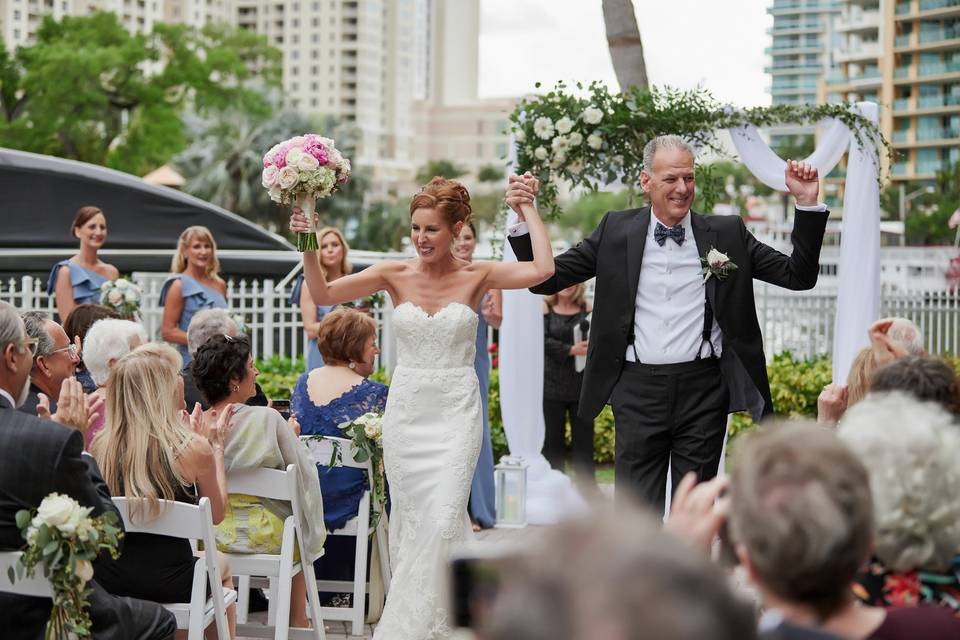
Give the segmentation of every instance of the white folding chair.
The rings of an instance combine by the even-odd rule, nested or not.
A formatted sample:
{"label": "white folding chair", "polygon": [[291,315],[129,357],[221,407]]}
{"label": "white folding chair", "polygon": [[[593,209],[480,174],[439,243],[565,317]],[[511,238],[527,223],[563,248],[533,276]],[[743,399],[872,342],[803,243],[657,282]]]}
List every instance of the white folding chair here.
{"label": "white folding chair", "polygon": [[11,593],[26,596],[52,598],[52,589],[48,579],[44,577],[42,567],[37,567],[33,577],[24,577],[11,583],[8,576],[8,569],[13,568],[17,565],[23,553],[19,551],[0,552],[0,592]]}
{"label": "white folding chair", "polygon": [[[265,468],[232,473],[227,476],[227,489],[229,494],[244,494],[256,497],[290,502],[293,514],[284,521],[280,554],[259,554],[227,553],[232,573],[239,578],[238,636],[270,637],[281,640],[301,634],[289,629],[289,614],[291,602],[291,580],[297,574],[303,570],[313,629],[306,636],[315,640],[324,640],[325,632],[313,564],[303,560],[306,556],[303,543],[296,465],[290,464],[284,471]],[[250,581],[251,576],[269,578],[270,591],[268,626],[247,624]],[[294,563],[294,544],[298,544],[301,560]]]}
{"label": "white folding chair", "polygon": [[[356,549],[353,581],[317,581],[318,591],[331,592],[352,591],[352,607],[323,607],[324,619],[346,621],[352,624],[352,635],[364,636],[364,618],[365,598],[369,584],[366,579],[370,529],[369,520],[371,505],[371,492],[368,488],[361,497],[357,516],[346,523],[344,527],[328,534],[335,536],[356,536]],[[369,460],[362,463],[354,462],[351,452],[351,440],[326,436],[319,440],[314,436],[303,436],[303,440],[310,450],[315,462],[322,466],[330,466],[336,447],[342,452],[334,460],[334,465],[364,470],[372,487],[372,466]],[[382,514],[375,532],[379,561],[379,568],[384,587],[384,593],[388,592],[391,575],[389,561],[386,527],[386,514]]]}
{"label": "white folding chair", "polygon": [[[209,499],[203,496],[197,505],[174,501],[160,500],[160,514],[157,518],[141,522],[132,522],[130,516],[131,507],[139,499],[114,496],[113,500],[121,515],[127,533],[147,533],[203,542],[205,553],[198,558],[194,568],[191,598],[190,603],[163,603],[164,607],[175,615],[178,629],[188,629],[188,640],[202,640],[204,630],[215,620],[218,637],[222,640],[230,638],[225,609],[237,601],[237,592],[223,586],[219,566],[215,558],[216,546]],[[206,597],[206,584],[210,585],[211,599]]]}

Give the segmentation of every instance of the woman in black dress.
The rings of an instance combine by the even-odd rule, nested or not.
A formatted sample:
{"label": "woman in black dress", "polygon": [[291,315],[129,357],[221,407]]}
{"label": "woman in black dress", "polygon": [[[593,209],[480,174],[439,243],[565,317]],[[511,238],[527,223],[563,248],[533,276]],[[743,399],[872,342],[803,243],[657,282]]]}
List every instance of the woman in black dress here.
{"label": "woman in black dress", "polygon": [[[544,345],[545,349],[543,406],[545,423],[544,455],[552,466],[562,471],[567,457],[565,435],[568,418],[571,429],[571,461],[579,483],[595,484],[593,454],[594,421],[577,416],[583,373],[576,370],[575,361],[576,356],[586,356],[587,351],[589,326],[588,316],[593,308],[587,301],[585,286],[581,283],[562,290],[556,294],[545,298],[544,309]],[[574,341],[575,327],[582,339]]]}

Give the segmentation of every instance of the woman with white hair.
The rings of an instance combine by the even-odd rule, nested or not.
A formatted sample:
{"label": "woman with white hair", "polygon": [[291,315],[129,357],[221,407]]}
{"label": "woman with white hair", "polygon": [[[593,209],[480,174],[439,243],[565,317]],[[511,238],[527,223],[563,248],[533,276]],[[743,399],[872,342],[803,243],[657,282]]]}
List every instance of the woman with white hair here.
{"label": "woman with white hair", "polygon": [[960,615],[960,583],[958,579],[960,536],[960,432],[951,415],[935,404],[920,402],[902,392],[872,395],[845,414],[839,429],[840,436],[859,457],[868,469],[875,512],[875,535],[874,558],[855,580],[854,591],[862,601],[875,606],[894,607],[936,605],[947,607]]}
{"label": "woman with white hair", "polygon": [[[85,334],[83,341],[83,362],[96,388],[93,393],[102,397],[106,402],[105,386],[113,365],[121,358],[149,340],[147,334],[142,324],[127,320],[108,318],[96,321]],[[96,433],[103,427],[105,420],[105,407],[85,434],[85,449],[89,448]]]}

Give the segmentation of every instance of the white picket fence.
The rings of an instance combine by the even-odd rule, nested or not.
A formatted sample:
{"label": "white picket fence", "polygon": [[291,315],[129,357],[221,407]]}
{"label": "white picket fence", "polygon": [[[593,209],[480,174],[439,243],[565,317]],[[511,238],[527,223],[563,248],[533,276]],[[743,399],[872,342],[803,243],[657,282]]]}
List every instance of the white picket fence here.
{"label": "white picket fence", "polygon": [[[826,285],[807,292],[793,292],[758,282],[755,286],[757,313],[768,357],[789,349],[796,357],[806,358],[832,353],[836,304],[836,290]],[[303,355],[306,341],[301,325],[299,306],[287,304],[292,288],[289,284],[277,291],[273,279],[228,281],[227,297],[232,312],[242,316],[248,326],[256,356],[266,358],[276,355],[289,357]],[[945,291],[908,291],[886,288],[881,297],[882,315],[906,317],[918,324],[923,331],[928,351],[937,354],[960,354],[960,293]],[[29,276],[0,280],[0,299],[11,303],[22,311],[33,310],[55,311],[53,301],[45,292],[45,280]],[[167,274],[135,273],[132,278],[143,288],[142,312],[144,324],[151,336],[158,339],[162,313],[159,303],[160,288]],[[392,310],[388,299],[384,308],[375,309],[375,317],[380,328],[379,343],[381,347],[380,365],[392,370],[395,359],[395,349],[389,320]]]}

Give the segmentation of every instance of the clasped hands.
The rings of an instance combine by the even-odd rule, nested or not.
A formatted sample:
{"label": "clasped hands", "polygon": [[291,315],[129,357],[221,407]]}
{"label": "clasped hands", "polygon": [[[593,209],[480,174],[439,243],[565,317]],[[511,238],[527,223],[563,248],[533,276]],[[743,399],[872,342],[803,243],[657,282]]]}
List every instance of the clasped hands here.
{"label": "clasped hands", "polygon": [[540,184],[538,179],[528,171],[521,175],[511,174],[508,180],[508,184],[505,196],[507,205],[516,213],[520,222],[525,220],[524,214],[522,210],[524,206],[534,206],[534,200],[539,191]]}

